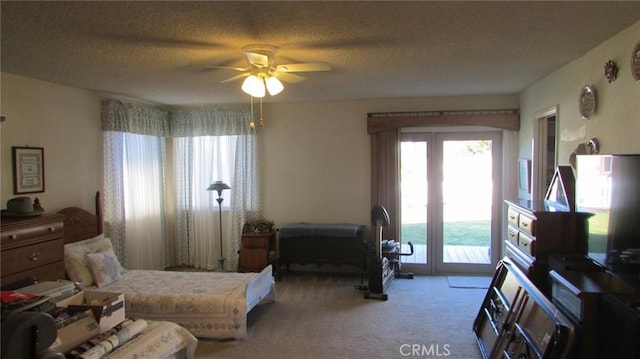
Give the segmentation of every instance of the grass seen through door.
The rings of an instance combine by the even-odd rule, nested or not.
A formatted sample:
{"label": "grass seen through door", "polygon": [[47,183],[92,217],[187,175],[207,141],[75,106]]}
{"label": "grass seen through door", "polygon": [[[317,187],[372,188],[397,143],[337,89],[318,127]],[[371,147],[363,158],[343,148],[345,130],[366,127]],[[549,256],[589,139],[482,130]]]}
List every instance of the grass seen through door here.
{"label": "grass seen through door", "polygon": [[[443,229],[447,238],[447,245],[483,246],[487,246],[488,241],[486,235],[489,231],[487,230],[491,225],[489,220],[483,220],[479,221],[467,221],[445,222]],[[409,241],[416,245],[421,244],[426,246],[426,227],[425,223],[412,223],[408,224],[403,224],[401,229],[402,233],[402,242],[406,244]]]}

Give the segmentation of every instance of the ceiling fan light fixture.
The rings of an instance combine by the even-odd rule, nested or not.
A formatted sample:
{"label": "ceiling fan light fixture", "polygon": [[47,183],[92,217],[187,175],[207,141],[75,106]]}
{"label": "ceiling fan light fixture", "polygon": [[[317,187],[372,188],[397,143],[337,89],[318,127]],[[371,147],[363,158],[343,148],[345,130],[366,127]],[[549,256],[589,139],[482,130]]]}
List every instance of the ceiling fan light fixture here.
{"label": "ceiling fan light fixture", "polygon": [[268,91],[271,96],[274,96],[280,93],[284,88],[283,84],[280,80],[273,76],[270,76],[266,78],[266,87]]}
{"label": "ceiling fan light fixture", "polygon": [[254,97],[265,97],[265,86],[263,81],[257,76],[253,75],[249,75],[244,81],[241,88],[244,92]]}

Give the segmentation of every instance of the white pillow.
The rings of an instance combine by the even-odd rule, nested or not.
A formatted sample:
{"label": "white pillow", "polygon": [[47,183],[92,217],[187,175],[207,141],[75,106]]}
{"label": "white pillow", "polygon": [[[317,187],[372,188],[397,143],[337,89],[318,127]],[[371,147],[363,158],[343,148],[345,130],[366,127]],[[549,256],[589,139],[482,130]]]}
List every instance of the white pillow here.
{"label": "white pillow", "polygon": [[[88,253],[94,253],[103,252],[109,249],[113,249],[110,239],[104,237],[104,234],[101,234],[96,237],[64,245],[64,257],[65,269],[70,279],[85,286],[93,285],[94,281],[92,274],[89,267],[89,263],[86,257]],[[119,269],[122,270],[121,266]]]}
{"label": "white pillow", "polygon": [[86,255],[93,275],[93,278],[98,288],[103,287],[121,278],[120,264],[113,250],[109,249],[99,253],[90,253]]}

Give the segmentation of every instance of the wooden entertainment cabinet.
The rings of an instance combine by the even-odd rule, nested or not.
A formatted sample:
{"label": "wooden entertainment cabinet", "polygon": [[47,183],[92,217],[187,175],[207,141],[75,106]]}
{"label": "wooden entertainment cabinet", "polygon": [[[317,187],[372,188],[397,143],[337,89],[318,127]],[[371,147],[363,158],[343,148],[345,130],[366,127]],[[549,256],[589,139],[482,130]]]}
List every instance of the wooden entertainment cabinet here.
{"label": "wooden entertainment cabinet", "polygon": [[556,207],[549,203],[524,200],[505,200],[508,206],[507,215],[508,226],[505,240],[506,254],[549,299],[551,289],[548,277],[549,268],[548,259],[551,254],[587,254],[588,223],[589,213],[571,211],[562,207]]}
{"label": "wooden entertainment cabinet", "polygon": [[64,216],[56,214],[24,218],[2,218],[1,229],[1,271],[2,277],[1,281],[2,287],[22,280],[44,281],[51,280],[65,279],[65,270],[63,258],[64,254]]}

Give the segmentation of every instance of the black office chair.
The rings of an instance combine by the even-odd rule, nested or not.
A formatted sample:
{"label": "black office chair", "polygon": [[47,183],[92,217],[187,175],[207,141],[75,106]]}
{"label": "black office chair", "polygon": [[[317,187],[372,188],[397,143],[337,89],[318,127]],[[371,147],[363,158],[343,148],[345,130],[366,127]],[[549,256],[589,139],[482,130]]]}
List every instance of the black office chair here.
{"label": "black office chair", "polygon": [[6,318],[2,318],[1,333],[1,357],[7,359],[63,359],[66,357],[62,353],[49,349],[56,339],[57,333],[55,322],[52,316],[44,312],[26,311],[8,315]]}

